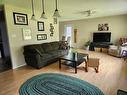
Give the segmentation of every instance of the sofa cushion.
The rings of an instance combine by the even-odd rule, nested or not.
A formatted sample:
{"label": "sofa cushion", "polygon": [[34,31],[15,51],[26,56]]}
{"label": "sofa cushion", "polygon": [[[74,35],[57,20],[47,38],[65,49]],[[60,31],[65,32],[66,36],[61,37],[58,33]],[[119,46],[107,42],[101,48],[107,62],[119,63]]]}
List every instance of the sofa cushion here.
{"label": "sofa cushion", "polygon": [[[29,51],[30,50],[34,50],[38,52],[39,53],[44,53],[44,51],[40,44],[36,44],[34,45],[29,45],[24,47],[24,50],[28,50]],[[34,52],[35,51],[33,51],[33,52]]]}
{"label": "sofa cushion", "polygon": [[53,59],[52,55],[51,54],[43,53],[42,56],[35,57],[37,58],[37,64],[38,62],[37,66],[38,64],[38,68],[48,65],[48,62]]}
{"label": "sofa cushion", "polygon": [[51,51],[47,53],[50,54],[55,58],[57,58],[67,54],[69,52],[66,50],[53,50],[55,51]]}
{"label": "sofa cushion", "polygon": [[50,43],[44,43],[41,45],[46,53],[47,52],[54,50],[53,49]]}
{"label": "sofa cushion", "polygon": [[51,42],[51,47],[52,45],[53,50],[58,50],[59,48],[59,42]]}
{"label": "sofa cushion", "polygon": [[45,62],[52,59],[52,55],[50,54],[45,53],[41,54],[41,58],[40,56],[41,60],[39,61],[44,62]]}
{"label": "sofa cushion", "polygon": [[51,54],[53,58],[57,58],[62,55],[61,54],[59,51],[55,50],[53,51],[48,52],[48,54]]}

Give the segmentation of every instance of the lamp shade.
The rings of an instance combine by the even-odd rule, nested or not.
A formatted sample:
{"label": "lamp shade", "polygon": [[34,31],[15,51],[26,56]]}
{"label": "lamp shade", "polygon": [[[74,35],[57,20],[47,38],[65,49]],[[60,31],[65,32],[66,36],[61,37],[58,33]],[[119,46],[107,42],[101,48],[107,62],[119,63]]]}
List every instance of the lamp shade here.
{"label": "lamp shade", "polygon": [[53,15],[53,17],[61,17],[58,10],[56,9]]}
{"label": "lamp shade", "polygon": [[40,19],[47,19],[46,14],[45,16],[45,12],[42,12]]}
{"label": "lamp shade", "polygon": [[31,16],[31,20],[37,21],[37,20],[34,14]]}

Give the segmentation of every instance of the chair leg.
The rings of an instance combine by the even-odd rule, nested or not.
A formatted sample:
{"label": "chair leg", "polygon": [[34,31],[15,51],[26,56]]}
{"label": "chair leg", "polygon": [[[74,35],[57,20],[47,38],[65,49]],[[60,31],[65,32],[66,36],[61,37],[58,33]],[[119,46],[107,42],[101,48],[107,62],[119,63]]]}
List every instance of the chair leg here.
{"label": "chair leg", "polygon": [[85,59],[85,71],[88,72],[88,63]]}
{"label": "chair leg", "polygon": [[100,72],[99,71],[99,67],[98,65],[95,69],[96,73]]}
{"label": "chair leg", "polygon": [[85,71],[88,72],[88,67],[85,67]]}

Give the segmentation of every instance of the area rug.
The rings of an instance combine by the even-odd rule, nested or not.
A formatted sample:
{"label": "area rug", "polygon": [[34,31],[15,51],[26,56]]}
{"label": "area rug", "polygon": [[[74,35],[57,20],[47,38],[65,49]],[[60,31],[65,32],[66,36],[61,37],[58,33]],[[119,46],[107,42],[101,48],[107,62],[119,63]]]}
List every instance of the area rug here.
{"label": "area rug", "polygon": [[74,77],[63,75],[55,73],[46,73],[44,74],[43,74],[35,76],[28,80],[24,83],[22,85],[19,90],[19,94],[22,95],[104,95],[102,91],[98,88],[95,86],[89,83]]}

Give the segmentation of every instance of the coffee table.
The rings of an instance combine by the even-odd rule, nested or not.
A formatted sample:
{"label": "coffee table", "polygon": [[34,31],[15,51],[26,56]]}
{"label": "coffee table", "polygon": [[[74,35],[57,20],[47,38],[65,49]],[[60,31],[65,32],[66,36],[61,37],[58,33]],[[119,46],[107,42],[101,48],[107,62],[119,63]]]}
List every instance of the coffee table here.
{"label": "coffee table", "polygon": [[[88,54],[78,53],[74,53],[70,52],[69,54],[68,52],[68,55],[63,56],[59,58],[59,69],[61,69],[61,64],[62,64],[73,67],[75,68],[75,73],[77,73],[77,66],[81,64],[81,63],[85,61],[86,64],[88,59]],[[63,64],[61,61],[61,60],[64,60]]]}

